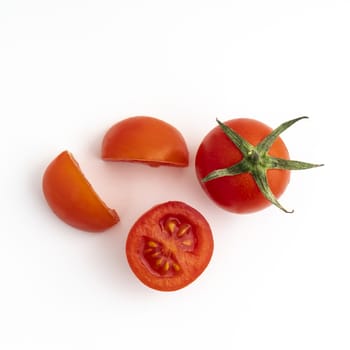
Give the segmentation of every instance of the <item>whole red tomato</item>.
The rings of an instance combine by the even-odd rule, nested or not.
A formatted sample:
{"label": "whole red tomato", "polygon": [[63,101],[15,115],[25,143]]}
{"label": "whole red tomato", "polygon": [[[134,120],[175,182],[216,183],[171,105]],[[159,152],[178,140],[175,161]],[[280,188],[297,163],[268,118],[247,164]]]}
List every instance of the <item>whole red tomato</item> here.
{"label": "whole red tomato", "polygon": [[248,213],[257,211],[265,208],[272,204],[287,212],[277,200],[285,190],[289,182],[291,170],[307,169],[321,165],[290,160],[287,147],[279,136],[282,132],[299,120],[307,117],[300,117],[284,123],[274,130],[257,120],[246,118],[233,119],[223,123],[217,120],[219,125],[212,130],[205,136],[198,149],[195,161],[196,173],[201,185],[210,198],[219,206],[234,213]]}

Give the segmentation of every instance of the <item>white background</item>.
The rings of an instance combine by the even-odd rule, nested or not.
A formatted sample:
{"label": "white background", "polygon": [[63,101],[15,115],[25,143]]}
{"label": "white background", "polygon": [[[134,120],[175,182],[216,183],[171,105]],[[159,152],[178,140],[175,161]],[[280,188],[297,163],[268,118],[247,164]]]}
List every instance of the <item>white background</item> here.
{"label": "white background", "polygon": [[[0,348],[5,350],[20,349],[198,349],[203,348],[248,350],[255,349],[350,349],[350,244],[348,219],[349,173],[348,118],[350,114],[349,93],[350,69],[349,37],[350,33],[350,3],[346,0],[241,1],[81,0],[42,1],[0,0],[0,111],[1,125]],[[207,198],[195,179],[193,162],[196,150],[202,138],[214,126],[217,117],[223,121],[240,116],[256,118],[273,127],[301,115],[310,116],[282,134],[293,159],[325,163],[326,167],[292,173],[290,185],[280,200],[288,209],[295,209],[294,214],[285,214],[273,207],[252,215],[233,215],[218,208]],[[168,293],[154,291],[142,285],[131,273],[125,259],[124,246],[129,228],[139,215],[154,205],[167,200],[182,200],[200,210],[212,225],[215,241],[215,251],[209,267],[197,281],[180,291]],[[64,148],[71,151],[95,189],[109,206],[116,208],[121,218],[119,225],[101,234],[90,234],[71,228],[54,216],[44,201],[41,190],[41,176],[47,164]],[[119,119],[140,114],[158,117],[176,126],[186,139],[191,155],[190,165],[187,169],[153,168],[137,164],[108,164],[99,159],[100,145],[104,132]]]}

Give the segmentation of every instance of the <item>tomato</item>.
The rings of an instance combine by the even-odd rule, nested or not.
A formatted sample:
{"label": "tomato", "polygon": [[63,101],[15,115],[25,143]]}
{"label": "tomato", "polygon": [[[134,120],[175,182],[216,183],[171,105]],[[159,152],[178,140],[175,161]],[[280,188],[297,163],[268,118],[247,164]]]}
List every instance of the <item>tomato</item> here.
{"label": "tomato", "polygon": [[126,251],[127,259],[131,269],[141,282],[151,288],[162,291],[172,291],[180,289],[194,281],[206,268],[211,258],[213,251],[213,239],[211,229],[206,219],[197,210],[182,202],[170,201],[155,206],[145,213],[135,222],[128,235],[126,245]]}
{"label": "tomato", "polygon": [[249,213],[261,210],[272,204],[289,213],[277,200],[285,190],[290,180],[290,170],[306,169],[322,165],[290,160],[288,149],[279,135],[297,121],[307,117],[300,117],[284,123],[274,130],[260,121],[247,118],[241,118],[233,119],[223,123],[217,120],[218,125],[207,134],[202,141],[196,153],[195,164],[197,177],[202,187],[209,197],[219,206],[231,212],[238,213]]}
{"label": "tomato", "polygon": [[56,215],[66,223],[81,230],[96,232],[103,231],[111,227],[119,221],[119,217],[116,211],[110,208],[102,201],[83,174],[78,164],[71,153],[67,151],[63,151],[50,163],[43,174],[42,183],[43,192],[48,204]]}
{"label": "tomato", "polygon": [[105,134],[102,143],[102,159],[112,161],[132,161],[145,163],[152,166],[167,165],[171,166],[184,167],[188,166],[189,160],[189,153],[184,139],[181,133],[173,126],[157,118],[145,116],[138,116],[125,119],[113,125]]}

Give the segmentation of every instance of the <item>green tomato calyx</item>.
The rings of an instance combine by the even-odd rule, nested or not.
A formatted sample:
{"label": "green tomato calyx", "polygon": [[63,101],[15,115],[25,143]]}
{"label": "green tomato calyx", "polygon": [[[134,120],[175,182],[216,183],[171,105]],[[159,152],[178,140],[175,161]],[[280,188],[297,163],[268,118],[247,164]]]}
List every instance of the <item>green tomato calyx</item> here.
{"label": "green tomato calyx", "polygon": [[283,211],[287,213],[291,213],[295,210],[289,211],[283,207],[272,192],[268,183],[267,176],[267,170],[272,169],[297,170],[308,169],[323,166],[323,164],[315,164],[293,160],[279,158],[270,156],[268,152],[270,148],[279,135],[299,120],[307,118],[306,115],[283,123],[275,129],[256,146],[251,144],[232,129],[217,119],[216,120],[222,130],[225,134],[240,151],[243,157],[241,161],[229,167],[215,170],[211,172],[202,179],[202,182],[207,182],[225,176],[233,176],[244,173],[250,173],[254,179],[259,189],[266,199]]}

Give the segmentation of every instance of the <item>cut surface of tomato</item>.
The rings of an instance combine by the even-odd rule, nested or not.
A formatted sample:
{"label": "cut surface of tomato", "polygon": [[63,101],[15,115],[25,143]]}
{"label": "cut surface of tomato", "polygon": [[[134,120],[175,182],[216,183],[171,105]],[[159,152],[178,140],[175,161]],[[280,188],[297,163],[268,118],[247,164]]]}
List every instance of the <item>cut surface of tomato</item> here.
{"label": "cut surface of tomato", "polygon": [[181,133],[173,126],[157,118],[146,116],[137,116],[124,119],[112,126],[105,134],[102,143],[101,157],[105,160],[114,161],[118,161],[141,162],[153,166],[165,165],[183,167],[188,166],[189,160],[189,153],[184,139]]}
{"label": "cut surface of tomato", "polygon": [[185,287],[199,277],[208,265],[212,256],[214,244],[211,229],[206,219],[197,210],[185,203],[176,201],[170,201],[155,206],[145,213],[135,222],[128,235],[126,245],[126,251],[127,259],[131,269],[139,280],[149,287],[161,291],[173,291]]}
{"label": "cut surface of tomato", "polygon": [[77,162],[69,151],[63,151],[50,163],[43,174],[42,183],[42,187],[44,195],[48,204],[56,215],[65,222],[72,226],[85,231],[98,232],[108,229],[119,221],[119,217],[116,211],[108,207],[101,199],[83,174]]}

